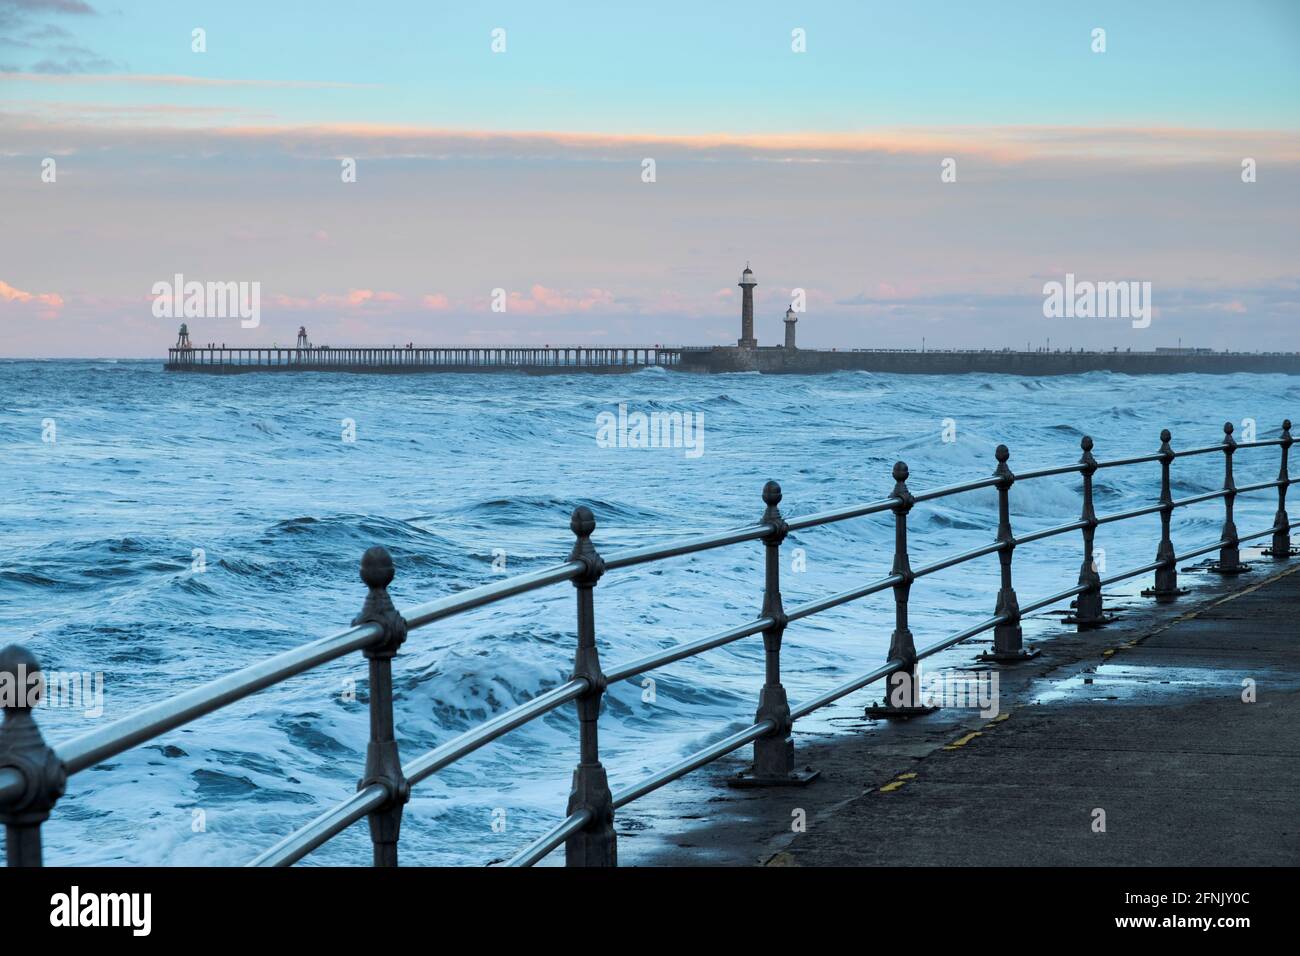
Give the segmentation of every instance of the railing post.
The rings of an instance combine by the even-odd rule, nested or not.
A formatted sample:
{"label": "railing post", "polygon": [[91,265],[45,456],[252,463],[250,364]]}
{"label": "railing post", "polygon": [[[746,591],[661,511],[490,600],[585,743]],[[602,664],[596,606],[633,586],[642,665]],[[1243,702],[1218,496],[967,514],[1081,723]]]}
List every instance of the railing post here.
{"label": "railing post", "polygon": [[1225,422],[1223,445],[1225,466],[1224,489],[1225,517],[1220,537],[1223,543],[1220,548],[1219,558],[1208,567],[1211,572],[1222,574],[1237,574],[1250,570],[1249,566],[1241,562],[1239,550],[1239,538],[1234,519],[1234,508],[1236,493],[1236,487],[1233,472],[1233,457],[1237,444],[1232,434],[1235,426],[1230,422]]}
{"label": "railing post", "polygon": [[1160,496],[1161,536],[1156,558],[1162,564],[1156,569],[1154,587],[1141,592],[1143,596],[1154,597],[1160,602],[1168,602],[1181,595],[1188,593],[1188,589],[1178,587],[1177,579],[1176,555],[1171,538],[1171,519],[1174,508],[1171,487],[1170,471],[1175,455],[1171,447],[1171,431],[1163,429],[1160,436],[1161,444],[1158,454],[1161,460],[1161,491]]}
{"label": "railing post", "polygon": [[997,465],[994,474],[998,479],[999,519],[997,539],[1004,546],[999,553],[1000,569],[1000,586],[995,611],[996,616],[1008,619],[995,626],[992,652],[978,655],[979,660],[1002,663],[1011,663],[1031,658],[1039,653],[1038,649],[1028,650],[1024,648],[1018,600],[1012,581],[1012,560],[1015,542],[1010,523],[1009,504],[1009,491],[1016,478],[1008,466],[1009,450],[1005,444],[1000,444],[995,451]]}
{"label": "railing post", "polygon": [[800,786],[808,784],[819,775],[818,771],[795,769],[791,714],[780,674],[780,653],[784,632],[788,624],[779,587],[780,546],[788,534],[788,527],[778,508],[782,495],[780,484],[769,480],[763,487],[762,497],[766,507],[760,522],[772,529],[763,539],[765,550],[765,580],[761,616],[773,620],[774,624],[762,632],[765,652],[765,681],[761,691],[755,721],[772,720],[776,727],[753,743],[754,759],[752,767],[731,777],[727,783],[736,787],[779,786]]}
{"label": "railing post", "polygon": [[600,664],[595,638],[593,589],[606,569],[590,538],[597,524],[589,508],[580,505],[572,514],[570,526],[577,539],[568,560],[583,562],[584,569],[573,581],[577,596],[577,645],[573,678],[586,680],[589,688],[575,701],[580,723],[580,763],[575,769],[566,814],[571,815],[584,808],[591,813],[590,823],[566,840],[566,866],[617,866],[616,837],[613,826],[614,810],[606,772],[599,759],[597,724],[600,707],[607,683]]}
{"label": "railing post", "polygon": [[38,867],[42,865],[41,825],[65,790],[67,777],[66,769],[51,747],[46,744],[30,711],[42,698],[45,686],[39,663],[30,651],[20,645],[10,645],[0,652],[0,676],[9,687],[0,697],[3,702],[4,718],[0,728],[0,768],[16,769],[25,782],[24,790],[18,797],[0,805],[0,823],[4,823],[7,865],[11,867]]}
{"label": "railing post", "polygon": [[1281,463],[1279,475],[1278,498],[1278,508],[1274,521],[1274,531],[1271,546],[1265,553],[1271,555],[1274,559],[1281,560],[1292,556],[1295,552],[1291,547],[1289,531],[1290,522],[1285,509],[1285,501],[1287,489],[1290,482],[1288,466],[1289,448],[1294,443],[1290,432],[1293,423],[1288,419],[1283,422],[1281,437]]}
{"label": "railing post", "polygon": [[1097,462],[1092,454],[1093,438],[1085,435],[1081,441],[1082,454],[1081,459],[1083,482],[1083,505],[1081,514],[1083,542],[1083,555],[1078,584],[1086,589],[1076,596],[1074,616],[1065,618],[1067,623],[1075,623],[1079,631],[1098,628],[1110,622],[1113,618],[1104,612],[1100,578],[1095,564],[1094,550],[1095,530],[1098,524],[1093,501],[1093,476],[1097,469]]}
{"label": "railing post", "polygon": [[890,497],[896,500],[893,510],[895,517],[895,551],[890,575],[901,579],[892,587],[895,599],[896,623],[886,660],[899,660],[905,665],[886,678],[883,704],[866,708],[866,716],[892,719],[907,718],[936,711],[938,707],[921,705],[916,669],[917,659],[913,636],[908,625],[908,604],[910,588],[916,578],[910,566],[907,538],[907,516],[916,501],[905,484],[910,474],[907,464],[899,460],[893,467],[892,474],[895,484]]}
{"label": "railing post", "polygon": [[403,775],[394,732],[392,674],[392,659],[406,638],[407,624],[393,604],[387,590],[395,575],[392,559],[384,547],[375,546],[367,550],[362,558],[360,574],[369,591],[361,612],[353,622],[354,626],[373,622],[383,628],[385,640],[362,650],[369,663],[369,702],[370,732],[364,776],[358,785],[358,791],[378,783],[386,789],[388,798],[383,806],[369,815],[368,821],[373,848],[373,865],[377,867],[394,867],[398,865],[398,844],[403,807],[410,799],[410,785]]}

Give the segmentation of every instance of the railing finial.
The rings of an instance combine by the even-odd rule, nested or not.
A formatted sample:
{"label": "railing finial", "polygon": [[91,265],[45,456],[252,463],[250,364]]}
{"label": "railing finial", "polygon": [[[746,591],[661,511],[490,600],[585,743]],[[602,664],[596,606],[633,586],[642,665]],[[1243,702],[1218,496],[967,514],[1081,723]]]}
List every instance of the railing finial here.
{"label": "railing finial", "polygon": [[780,484],[774,480],[768,480],[765,484],[762,491],[762,498],[765,504],[770,509],[776,508],[781,502],[783,495]]}
{"label": "railing finial", "polygon": [[378,656],[394,657],[407,635],[406,623],[392,601],[387,589],[395,578],[395,568],[389,552],[381,546],[373,546],[364,553],[360,566],[360,576],[369,591],[361,612],[352,622],[355,627],[365,623],[376,623],[384,629],[384,642],[366,648],[364,652],[369,659]]}
{"label": "railing finial", "polygon": [[596,528],[597,524],[594,514],[586,505],[580,505],[571,513],[570,528],[576,539],[568,560],[581,562],[586,566],[583,575],[574,579],[574,586],[594,586],[605,572],[605,565],[591,540],[591,536]]}
{"label": "railing finial", "polygon": [[30,710],[39,703],[44,692],[44,680],[38,660],[26,647],[14,644],[0,650],[0,671],[15,694],[3,702],[4,720],[0,727],[0,768],[13,768],[24,778],[25,787],[21,794],[6,805],[0,805],[0,822],[5,825],[7,866],[42,866],[41,825],[66,789],[67,771],[52,748],[46,744]]}

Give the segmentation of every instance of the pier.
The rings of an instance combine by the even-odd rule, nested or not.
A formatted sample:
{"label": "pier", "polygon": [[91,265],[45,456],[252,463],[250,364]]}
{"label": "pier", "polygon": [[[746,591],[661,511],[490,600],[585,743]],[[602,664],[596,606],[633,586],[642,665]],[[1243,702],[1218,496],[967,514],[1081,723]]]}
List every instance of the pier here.
{"label": "pier", "polygon": [[[743,748],[752,747],[752,763],[727,781],[738,790],[815,786],[821,771],[795,749],[794,727],[801,719],[871,687],[881,696],[861,713],[877,721],[929,720],[934,708],[908,693],[918,685],[921,661],[991,633],[991,646],[976,659],[999,673],[1034,667],[1050,652],[1051,638],[1026,646],[1020,622],[1035,612],[1059,607],[1072,630],[1059,636],[1109,659],[1134,645],[1112,638],[1119,608],[1108,606],[1106,587],[1147,577],[1150,607],[1183,601],[1179,565],[1207,558],[1206,572],[1229,579],[1265,568],[1287,571],[1296,554],[1286,507],[1292,422],[1287,419],[1273,438],[1238,443],[1228,422],[1216,443],[1181,449],[1166,429],[1152,454],[1098,460],[1092,436],[1082,437],[1079,458],[1015,472],[1009,447],[998,445],[988,472],[962,484],[913,488],[910,468],[900,460],[881,481],[885,496],[810,514],[785,515],[781,485],[771,479],[760,488],[753,517],[731,529],[689,533],[655,544],[602,554],[596,545],[597,515],[585,505],[574,509],[567,525],[573,540],[556,564],[492,583],[445,593],[408,609],[397,610],[387,590],[399,570],[386,549],[376,544],[361,556],[360,577],[368,592],[350,626],[272,656],[253,660],[245,667],[52,746],[42,738],[30,697],[12,692],[31,685],[41,666],[29,649],[15,643],[0,651],[3,727],[0,731],[0,823],[4,823],[8,866],[43,865],[41,829],[77,774],[96,768],[107,773],[112,758],[257,692],[334,660],[360,653],[368,664],[369,742],[358,788],[249,861],[252,866],[289,866],[364,818],[368,820],[374,866],[396,867],[402,815],[414,786],[512,730],[572,703],[579,725],[572,790],[554,825],[518,849],[508,865],[532,866],[563,846],[568,866],[617,866],[616,814],[621,808]],[[415,631],[480,607],[566,583],[575,589],[572,677],[403,762],[394,728],[394,660]],[[749,724],[648,775],[613,788],[600,758],[598,726],[606,687],[747,638],[761,638],[765,652],[763,675],[755,675],[757,710]],[[719,632],[684,637],[651,654],[606,666],[602,656],[620,657],[616,633],[597,643],[596,589],[607,573],[724,548],[761,546],[765,571],[753,590],[753,616]],[[894,626],[885,660],[848,662],[856,676],[799,702],[789,702],[781,676],[782,645],[808,639],[800,620],[876,595],[892,598]],[[845,591],[786,606],[780,592],[786,537],[870,515],[890,515],[895,530],[892,554],[864,555],[860,583]],[[990,615],[954,633],[915,637],[908,621],[914,581],[995,554],[999,568],[988,580]],[[991,542],[963,553],[930,556],[914,567],[908,543],[909,517],[917,507],[984,489],[996,489],[996,510],[988,516]],[[967,764],[966,810],[977,800],[981,821],[1007,818],[1005,826],[968,833],[969,846],[988,846],[1019,826],[1014,798],[996,788],[1036,786],[1043,772],[1035,755],[1008,753],[1004,763]],[[1220,634],[1171,652],[1197,652],[1219,683],[1241,693],[1243,676],[1258,682],[1260,695],[1277,693],[1277,683],[1249,653],[1270,637],[1230,614],[1219,620]],[[1014,580],[1015,558],[1025,546],[1075,532],[1080,535],[1079,576],[1051,594],[1019,597]],[[1026,531],[1013,529],[1011,500],[1021,483],[1062,475],[1079,476],[1080,511]],[[1099,530],[1102,546],[1120,522],[1157,514],[1162,528],[1150,562],[1103,576],[1094,559]],[[1145,468],[1150,494],[1098,514],[1093,479],[1100,470]],[[1214,540],[1174,544],[1170,519],[1176,509],[1222,503],[1222,522]],[[1222,488],[1175,499],[1178,460],[1201,455],[1222,456]],[[1269,527],[1240,531],[1233,516],[1236,499],[1244,494],[1266,494],[1278,507]],[[1233,460],[1242,454],[1278,462],[1278,479],[1238,485]],[[853,838],[896,860],[899,846],[867,816],[854,823]],[[1142,725],[1117,721],[1097,725],[1107,735],[1082,748],[1095,756]],[[1266,620],[1293,644],[1295,612],[1292,589]],[[1275,736],[1294,712],[1294,698],[1268,725],[1270,702],[1254,704],[1266,723],[1250,732]],[[1075,780],[1085,782],[1115,771],[1111,763],[1075,764]],[[984,726],[945,745],[945,754],[955,751],[1000,731]],[[882,796],[911,785],[918,773],[909,771],[881,788]],[[1070,718],[1027,739],[1041,741],[1078,724]],[[1106,705],[1083,692],[1074,699],[1079,710]],[[1255,793],[1260,785],[1251,775],[1241,787]],[[1174,757],[1165,762],[1171,773],[1184,765]],[[1266,841],[1265,817],[1253,837]],[[1216,651],[1237,644],[1225,662]],[[1174,733],[1174,746],[1195,741]],[[1250,542],[1267,545],[1252,555]]]}
{"label": "pier", "polygon": [[672,368],[680,365],[682,349],[655,345],[597,346],[593,345],[491,346],[446,346],[366,347],[243,348],[209,347],[177,347],[169,349],[166,370],[171,371],[228,374],[259,372],[349,372],[360,373],[487,372],[523,372],[536,374],[578,372],[626,372],[653,366]]}
{"label": "pier", "polygon": [[294,347],[227,347],[223,344],[192,345],[187,324],[181,325],[175,345],[168,350],[167,371],[227,374],[258,372],[350,372],[354,373],[507,372],[535,374],[628,372],[651,367],[698,373],[826,374],[848,370],[888,374],[1000,374],[1047,376],[1106,371],[1129,374],[1226,373],[1242,372],[1300,374],[1300,352],[1218,352],[1204,348],[1103,349],[921,348],[800,348],[797,343],[799,316],[790,305],[780,320],[783,331],[781,345],[760,345],[755,330],[755,277],[748,265],[741,276],[742,304],[740,334],[735,345],[464,345],[430,346],[313,345],[301,326]]}

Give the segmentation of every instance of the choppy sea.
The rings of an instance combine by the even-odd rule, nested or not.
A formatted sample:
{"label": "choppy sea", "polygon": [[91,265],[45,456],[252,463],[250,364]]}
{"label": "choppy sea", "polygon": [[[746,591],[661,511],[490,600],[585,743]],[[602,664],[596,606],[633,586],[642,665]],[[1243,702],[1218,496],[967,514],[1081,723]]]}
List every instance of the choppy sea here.
{"label": "choppy sea", "polygon": [[[567,520],[575,505],[589,504],[599,520],[594,542],[605,551],[748,524],[762,515],[762,483],[779,480],[790,516],[887,496],[895,459],[909,463],[913,491],[990,475],[998,442],[1010,446],[1013,471],[1075,461],[1085,432],[1099,460],[1153,453],[1166,426],[1177,449],[1219,443],[1225,420],[1267,439],[1300,410],[1300,379],[1260,375],[1136,377],[1099,373],[1069,377],[688,375],[652,369],[620,376],[250,374],[226,377],[165,373],[159,361],[0,361],[0,642],[28,642],[47,669],[103,674],[103,715],[67,707],[41,709],[41,728],[56,742],[238,667],[346,626],[363,603],[357,561],[370,544],[386,545],[398,566],[392,594],[400,608],[564,559],[573,543]],[[49,863],[239,865],[354,790],[366,753],[365,663],[360,653],[261,693],[76,776],[44,832]],[[399,747],[406,760],[568,678],[574,646],[574,591],[567,583],[413,631],[395,664]],[[475,865],[509,855],[562,816],[578,744],[572,706],[506,736],[418,786],[403,820],[403,862]],[[611,686],[601,721],[601,754],[615,790],[751,722],[762,677],[762,642],[757,636],[656,671],[652,703],[639,679]],[[754,543],[608,573],[596,590],[598,645],[607,667],[752,618],[761,604],[761,544]],[[782,655],[786,686],[795,704],[883,662],[893,620],[888,591],[790,626]],[[786,607],[888,574],[893,536],[888,514],[793,534],[782,550]],[[993,613],[998,560],[991,556],[919,580],[912,590],[912,629],[921,648]],[[988,489],[917,506],[910,521],[913,566],[993,540],[997,493]],[[603,447],[596,440],[602,412],[700,414],[704,450]],[[1028,544],[1015,553],[1015,581],[1022,605],[1075,583],[1082,554],[1078,534]],[[1013,528],[1024,532],[1077,518],[1081,479],[1074,475],[1017,484],[1012,491]],[[1156,515],[1098,529],[1099,560],[1109,574],[1154,560],[1159,524]],[[1157,500],[1158,464],[1098,472],[1095,507],[1102,514]],[[1180,553],[1218,539],[1221,500],[1179,511],[1173,537]],[[1174,463],[1175,497],[1221,488],[1224,459],[1214,453]],[[305,863],[363,865],[370,858],[364,822],[315,852]],[[1243,535],[1272,524],[1276,492],[1240,497],[1236,520]],[[1277,478],[1277,448],[1238,453],[1237,484]],[[1059,618],[1043,612],[1025,625],[1030,642],[1060,630]],[[1120,603],[1149,583],[1145,577],[1107,591]],[[969,660],[970,645],[941,654],[939,662]]]}

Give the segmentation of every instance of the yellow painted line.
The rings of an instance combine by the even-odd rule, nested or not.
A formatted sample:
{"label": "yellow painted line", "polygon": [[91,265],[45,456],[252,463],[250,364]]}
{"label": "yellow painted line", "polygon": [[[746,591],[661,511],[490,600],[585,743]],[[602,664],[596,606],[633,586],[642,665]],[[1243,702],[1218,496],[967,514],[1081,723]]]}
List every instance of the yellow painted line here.
{"label": "yellow painted line", "polygon": [[914,772],[910,773],[906,773],[898,775],[896,779],[902,781],[914,779],[917,777],[917,773]]}
{"label": "yellow painted line", "polygon": [[[1123,647],[1134,648],[1148,639],[1182,623],[1195,619],[1205,612],[1257,590],[1269,584],[1300,571],[1300,564],[1289,568],[1245,588],[1220,597],[1207,604],[1180,615],[1163,625],[1125,643]],[[1108,658],[1115,653],[1115,649],[1108,649],[1102,652],[1103,659]]]}
{"label": "yellow painted line", "polygon": [[904,786],[906,781],[896,780],[879,788],[879,792],[884,793],[892,792]]}
{"label": "yellow painted line", "polygon": [[1136,639],[1133,643],[1140,643],[1177,625],[1196,618],[1205,612],[1228,602],[1255,591],[1269,584],[1295,573],[1300,572],[1300,564],[1258,582],[1251,586],[1219,598],[1204,606],[1191,611],[1178,617],[1164,625]]}
{"label": "yellow painted line", "polygon": [[950,744],[943,747],[944,750],[953,750],[964,746],[975,738],[983,734],[979,730],[969,733]]}
{"label": "yellow painted line", "polygon": [[987,726],[1002,722],[1010,718],[1011,712],[1000,714],[990,720]]}

